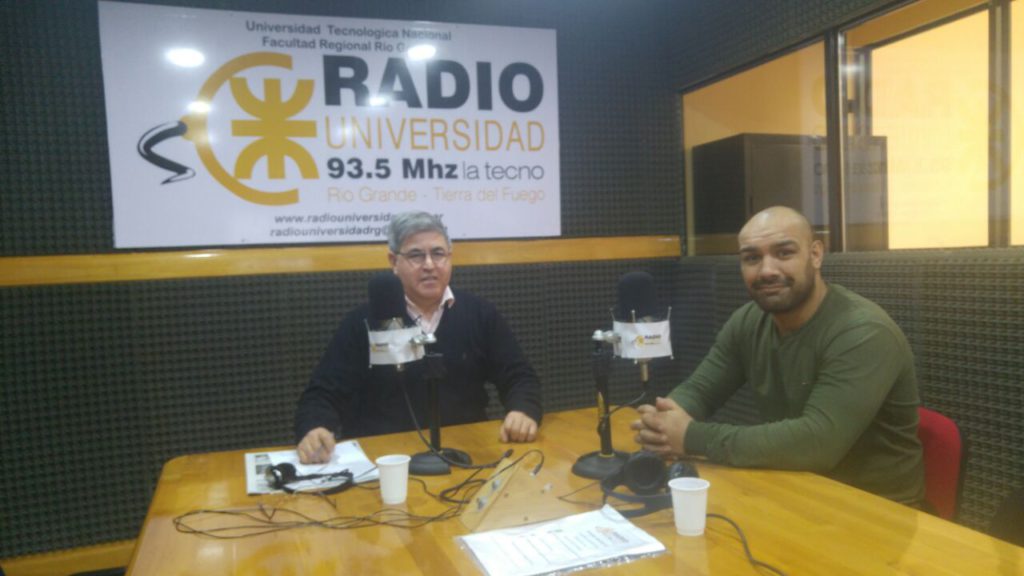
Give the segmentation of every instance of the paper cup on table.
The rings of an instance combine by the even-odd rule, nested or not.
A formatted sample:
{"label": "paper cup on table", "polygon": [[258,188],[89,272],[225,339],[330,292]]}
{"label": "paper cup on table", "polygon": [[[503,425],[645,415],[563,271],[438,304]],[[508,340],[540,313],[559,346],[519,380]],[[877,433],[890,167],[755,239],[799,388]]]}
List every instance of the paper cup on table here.
{"label": "paper cup on table", "polygon": [[396,505],[405,502],[407,495],[409,465],[411,457],[406,455],[387,455],[377,458],[375,462],[379,472],[379,482],[383,503],[387,505]]}
{"label": "paper cup on table", "polygon": [[704,533],[706,519],[707,499],[710,483],[704,479],[692,477],[679,477],[671,480],[668,484],[671,492],[676,530],[679,535],[688,536],[698,536]]}

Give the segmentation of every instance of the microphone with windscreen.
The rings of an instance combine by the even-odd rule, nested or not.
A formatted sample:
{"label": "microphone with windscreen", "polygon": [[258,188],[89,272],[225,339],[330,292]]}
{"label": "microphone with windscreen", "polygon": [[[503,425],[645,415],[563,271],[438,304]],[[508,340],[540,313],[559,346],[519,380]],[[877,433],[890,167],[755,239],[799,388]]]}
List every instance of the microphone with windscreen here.
{"label": "microphone with windscreen", "polygon": [[406,315],[406,306],[403,287],[399,278],[394,274],[388,271],[384,271],[376,274],[371,278],[368,285],[369,307],[369,318],[378,324],[372,328],[382,330],[397,328],[404,328],[404,319]]}
{"label": "microphone with windscreen", "polygon": [[659,306],[653,277],[647,272],[629,272],[620,278],[617,288],[617,300],[612,312],[613,329],[609,331],[596,330],[592,337],[595,347],[592,357],[599,416],[598,431],[602,450],[587,454],[579,458],[573,467],[573,473],[587,478],[602,479],[619,470],[629,457],[627,453],[612,449],[610,418],[614,411],[608,408],[608,383],[612,356],[630,359],[640,365],[641,393],[636,399],[615,409],[640,404],[646,398],[649,375],[647,362],[652,358],[672,357],[669,322],[670,308],[663,309]]}
{"label": "microphone with windscreen", "polygon": [[395,365],[400,371],[406,363],[422,359],[424,355],[424,345],[437,342],[433,335],[423,334],[419,326],[406,326],[406,304],[403,287],[399,278],[389,271],[375,274],[368,284],[369,308],[367,327],[370,345],[370,366]]}
{"label": "microphone with windscreen", "polygon": [[648,272],[631,272],[624,275],[619,281],[617,302],[613,310],[613,331],[594,331],[593,340],[612,344],[614,355],[621,358],[631,359],[640,365],[642,382],[645,389],[649,378],[647,363],[650,359],[666,357],[673,358],[670,330],[670,307],[664,309],[659,306],[653,278]]}
{"label": "microphone with windscreen", "polygon": [[[441,425],[439,391],[440,384],[446,377],[446,372],[441,354],[427,352],[424,346],[438,342],[433,334],[424,334],[419,326],[406,326],[406,303],[404,289],[399,278],[389,271],[374,274],[369,283],[369,312],[367,322],[370,350],[370,366],[394,365],[401,373],[405,364],[425,358],[424,379],[428,387],[428,406],[430,441],[424,440],[429,450],[413,455],[410,462],[410,473],[416,475],[440,475],[450,473],[450,465],[472,466],[472,458],[463,451],[442,447],[440,432]],[[411,417],[418,431],[420,426],[405,386],[404,376],[400,376],[402,388]]]}

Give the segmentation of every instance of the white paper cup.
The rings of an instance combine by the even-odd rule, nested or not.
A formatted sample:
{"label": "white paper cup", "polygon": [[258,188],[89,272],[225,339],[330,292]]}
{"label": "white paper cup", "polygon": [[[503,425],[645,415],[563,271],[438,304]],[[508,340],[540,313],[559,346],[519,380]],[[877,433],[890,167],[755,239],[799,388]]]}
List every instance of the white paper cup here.
{"label": "white paper cup", "polygon": [[676,530],[679,535],[688,536],[698,536],[704,533],[706,520],[707,498],[710,483],[704,479],[692,477],[680,477],[671,480],[668,484],[671,492]]}
{"label": "white paper cup", "polygon": [[379,481],[382,499],[383,503],[387,505],[403,504],[407,497],[409,463],[412,458],[408,455],[395,454],[382,456],[375,461],[379,471]]}

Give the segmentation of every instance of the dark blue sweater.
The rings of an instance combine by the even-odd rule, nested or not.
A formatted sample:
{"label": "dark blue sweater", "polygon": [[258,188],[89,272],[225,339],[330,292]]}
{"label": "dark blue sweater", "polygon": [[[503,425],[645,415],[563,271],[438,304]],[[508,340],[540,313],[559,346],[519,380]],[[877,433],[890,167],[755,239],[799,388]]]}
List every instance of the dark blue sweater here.
{"label": "dark blue sweater", "polygon": [[[365,303],[345,316],[300,398],[296,415],[296,432],[298,441],[317,426],[334,432],[337,438],[351,438],[411,430],[414,426],[402,390],[404,384],[421,427],[428,427],[427,385],[424,380],[425,360],[408,363],[400,373],[395,366],[369,366],[368,338],[366,324],[369,308]],[[542,413],[540,383],[507,324],[493,304],[462,290],[453,289],[456,303],[445,311],[435,334],[438,343],[427,346],[427,351],[442,354],[446,375],[439,387],[442,426],[485,421],[489,395],[483,384],[489,381],[495,385],[506,411],[519,410],[540,423]]]}

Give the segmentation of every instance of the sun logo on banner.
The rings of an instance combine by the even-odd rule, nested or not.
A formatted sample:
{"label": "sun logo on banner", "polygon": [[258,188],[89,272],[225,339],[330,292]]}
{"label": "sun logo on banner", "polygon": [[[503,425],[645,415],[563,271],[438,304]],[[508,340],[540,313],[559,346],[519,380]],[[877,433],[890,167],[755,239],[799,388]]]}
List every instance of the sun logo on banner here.
{"label": "sun logo on banner", "polygon": [[307,79],[299,79],[291,96],[284,100],[280,78],[263,78],[263,100],[253,93],[246,79],[237,74],[254,67],[267,66],[292,70],[291,55],[262,52],[243,55],[224,64],[209,77],[200,89],[196,102],[210,104],[226,84],[235,103],[252,118],[231,120],[231,136],[256,139],[246,145],[238,155],[231,171],[225,168],[215,155],[209,134],[207,112],[201,110],[190,113],[177,122],[160,125],[146,132],[138,143],[139,154],[150,163],[175,173],[162,184],[177,182],[194,176],[195,170],[153,152],[154,145],[172,137],[181,136],[194,144],[200,159],[209,174],[225,188],[244,200],[260,205],[286,205],[298,202],[298,189],[279,191],[265,191],[254,188],[240,181],[252,178],[256,163],[265,159],[268,179],[285,179],[285,162],[288,158],[296,165],[303,179],[318,179],[318,171],[314,160],[308,151],[292,138],[311,138],[316,136],[316,122],[292,118],[308,106],[313,95],[314,81]]}

